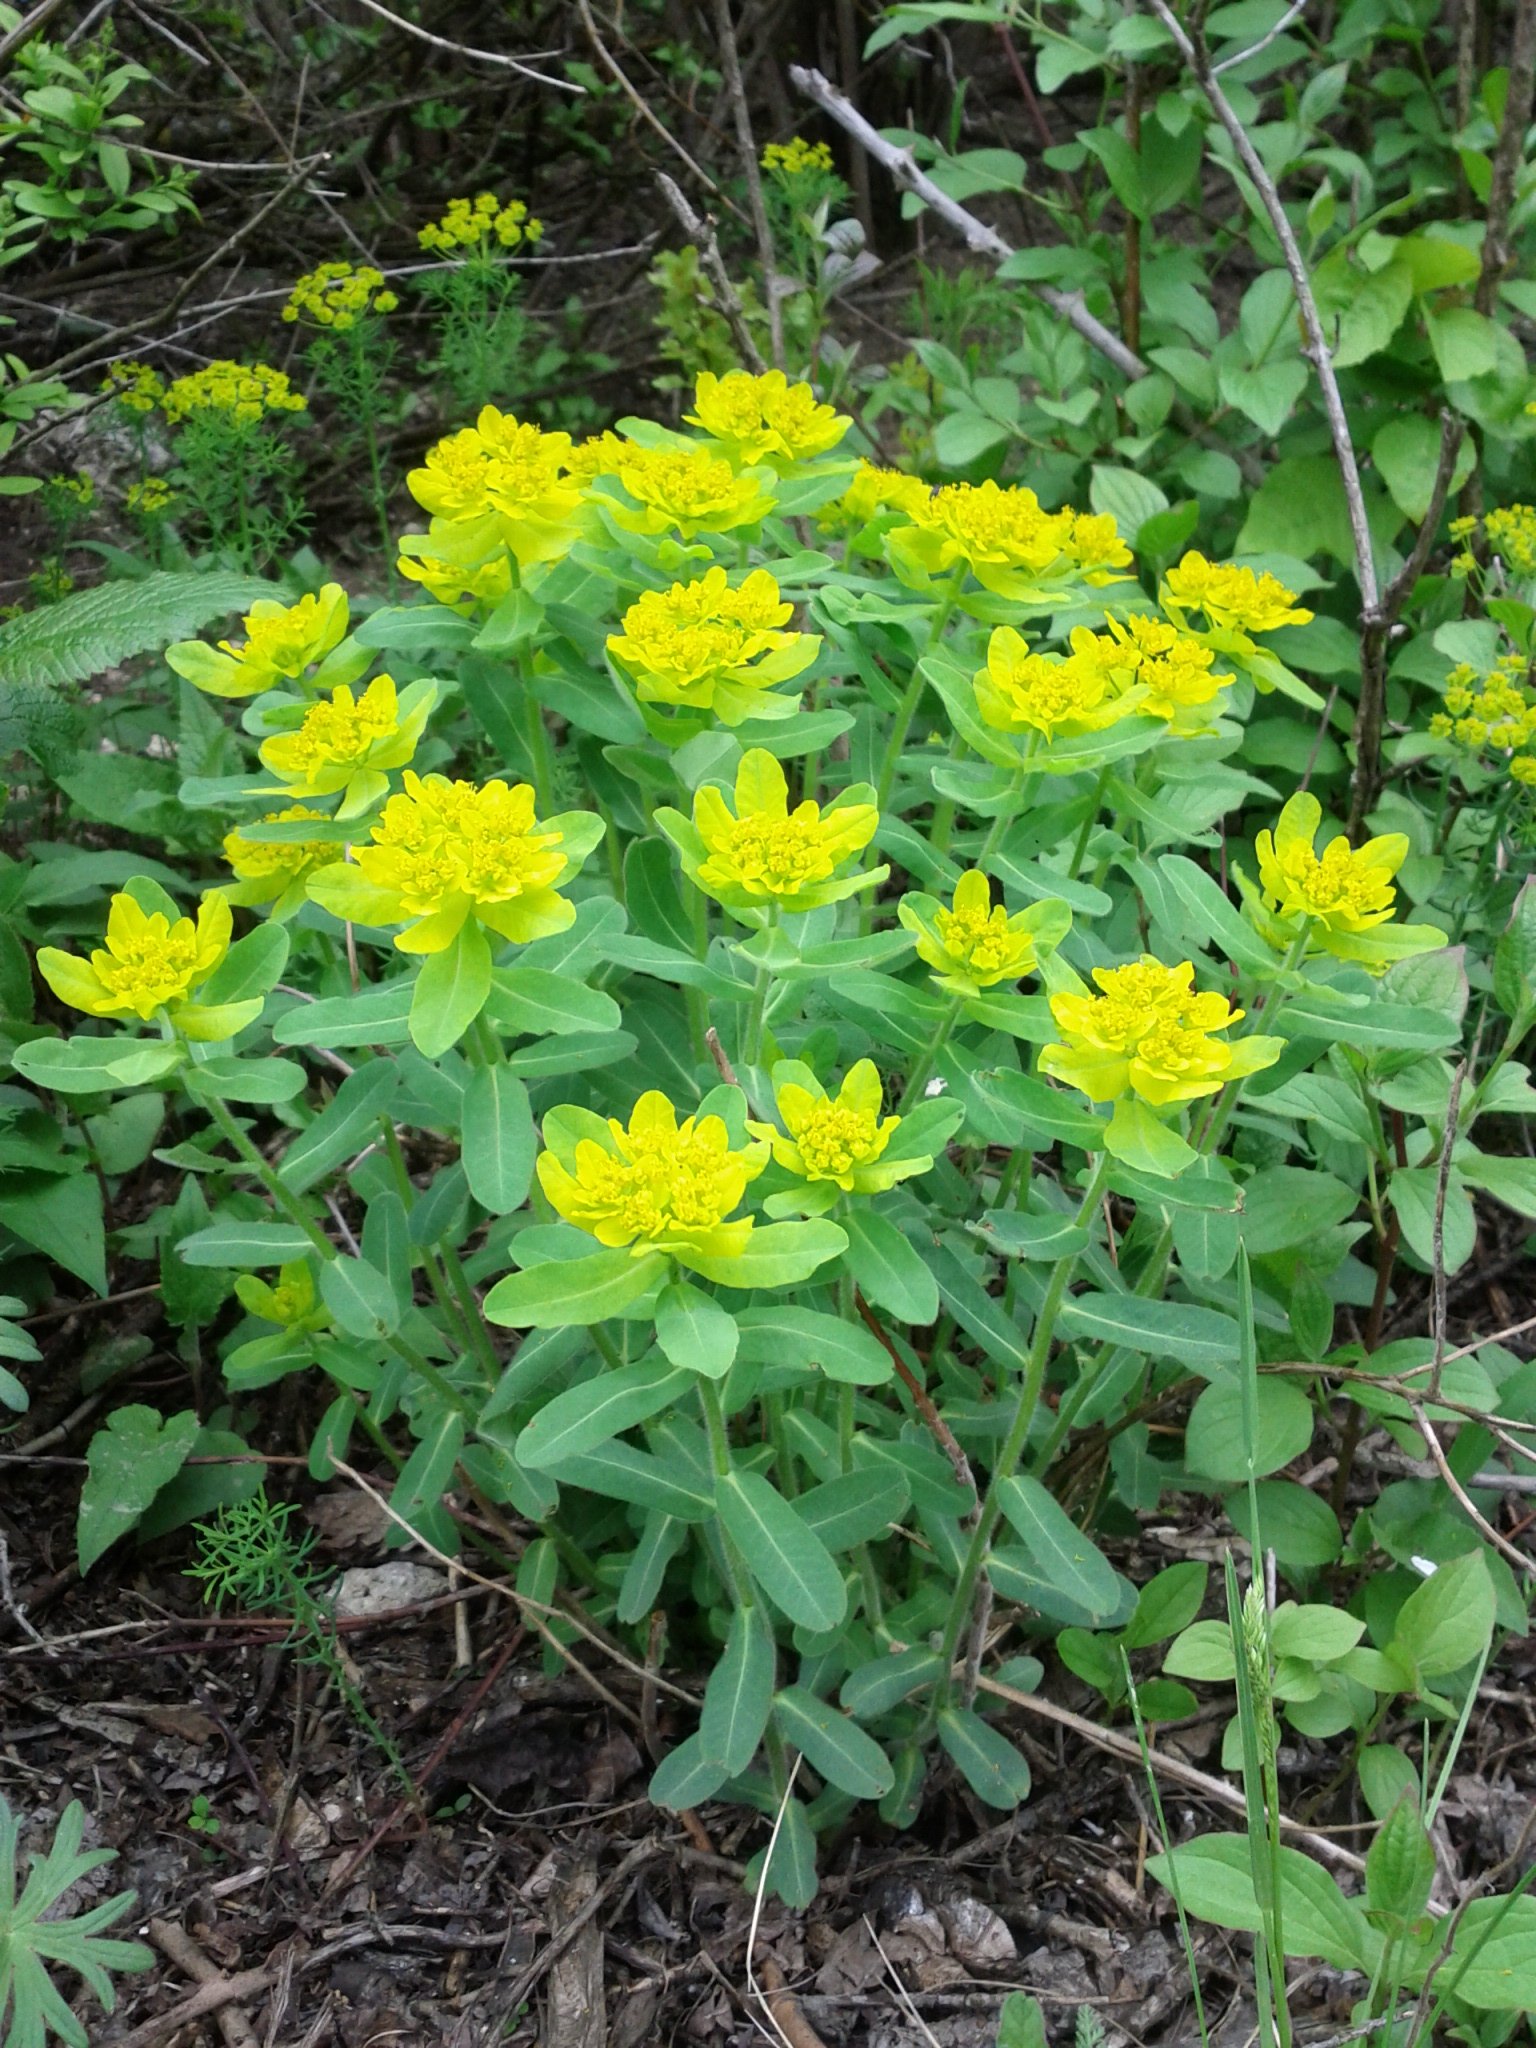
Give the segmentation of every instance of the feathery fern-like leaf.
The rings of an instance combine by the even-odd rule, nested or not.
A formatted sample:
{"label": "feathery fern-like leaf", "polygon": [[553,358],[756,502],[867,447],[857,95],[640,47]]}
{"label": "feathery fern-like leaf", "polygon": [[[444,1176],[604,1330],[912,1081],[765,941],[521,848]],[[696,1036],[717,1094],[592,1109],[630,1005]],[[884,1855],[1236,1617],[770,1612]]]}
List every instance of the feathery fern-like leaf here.
{"label": "feathery fern-like leaf", "polygon": [[51,686],[86,680],[132,656],[155,651],[192,634],[210,621],[248,608],[258,597],[279,595],[276,585],[253,575],[215,570],[153,573],[140,579],[109,581],[78,592],[0,625],[0,685]]}

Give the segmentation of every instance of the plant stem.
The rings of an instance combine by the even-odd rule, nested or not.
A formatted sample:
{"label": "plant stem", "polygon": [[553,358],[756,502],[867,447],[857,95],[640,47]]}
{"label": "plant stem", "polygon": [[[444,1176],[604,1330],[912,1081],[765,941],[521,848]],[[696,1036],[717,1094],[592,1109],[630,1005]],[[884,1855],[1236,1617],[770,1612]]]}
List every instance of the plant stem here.
{"label": "plant stem", "polygon": [[929,1044],[920,1054],[910,1074],[898,1106],[898,1114],[905,1114],[919,1098],[939,1053],[943,1050],[962,1012],[964,998],[956,997],[940,1022]]}
{"label": "plant stem", "polygon": [[[749,1067],[756,1067],[761,1061],[767,1000],[772,980],[772,968],[764,962],[757,965],[743,1041],[743,1062]],[[771,934],[777,929],[779,914],[777,902],[769,905],[766,933]]]}
{"label": "plant stem", "polygon": [[[943,1673],[936,1685],[924,1723],[923,1736],[929,1735],[949,1694],[951,1670],[960,1641],[969,1627],[978,1582],[1001,1514],[1001,1488],[1014,1474],[1025,1449],[1041,1395],[1058,1317],[1077,1267],[1078,1255],[1074,1252],[1056,1263],[1036,1324],[1028,1360],[1009,1429],[998,1454],[957,1581],[940,1650]],[[1101,1152],[1097,1159],[1074,1221],[1083,1226],[1096,1210],[1111,1166],[1110,1155]]]}
{"label": "plant stem", "polygon": [[284,1186],[265,1157],[241,1129],[218,1097],[193,1097],[209,1115],[227,1141],[256,1175],[273,1203],[307,1238],[325,1260],[335,1258],[335,1248],[295,1195]]}
{"label": "plant stem", "polygon": [[883,812],[888,804],[902,753],[926,685],[921,664],[939,643],[955,607],[967,571],[963,561],[954,571],[943,596],[934,613],[926,640],[914,660],[911,677],[894,718],[876,782],[876,805]]}

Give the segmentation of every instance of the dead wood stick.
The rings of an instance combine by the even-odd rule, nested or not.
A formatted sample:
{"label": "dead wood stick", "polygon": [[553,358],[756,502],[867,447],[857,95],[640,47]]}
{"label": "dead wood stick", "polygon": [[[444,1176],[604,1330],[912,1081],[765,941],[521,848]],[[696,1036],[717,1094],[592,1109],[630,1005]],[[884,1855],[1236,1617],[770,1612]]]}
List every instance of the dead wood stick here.
{"label": "dead wood stick", "polygon": [[618,1887],[641,1865],[661,1852],[663,1845],[656,1840],[648,1839],[633,1847],[609,1876],[598,1886],[591,1896],[548,1943],[542,1953],[524,1970],[502,2002],[505,2012],[516,2012],[531,1990],[570,1946]]}
{"label": "dead wood stick", "polygon": [[676,182],[666,172],[656,172],[656,178],[664,196],[683,230],[695,248],[713,289],[718,309],[727,322],[746,366],[760,374],[766,365],[747,324],[742,307],[725,267],[713,227],[695,213]]}
{"label": "dead wood stick", "polygon": [[[153,1942],[175,1965],[200,1986],[221,1985],[228,1981],[225,1974],[184,1930],[173,1923],[151,1918],[147,1930]],[[231,2001],[218,2011],[216,2023],[228,2048],[257,2048],[256,2036],[236,2001]]]}
{"label": "dead wood stick", "polygon": [[277,1980],[278,1972],[275,1968],[263,1967],[211,1980],[167,2011],[143,2023],[117,2042],[114,2048],[156,2048],[195,2021],[235,2003],[247,2002],[270,1988]]}
{"label": "dead wood stick", "polygon": [[798,2001],[788,1987],[781,1969],[772,1957],[764,1957],[758,1972],[766,1993],[765,2004],[770,2017],[789,2048],[826,2048],[824,2041],[807,2019]]}

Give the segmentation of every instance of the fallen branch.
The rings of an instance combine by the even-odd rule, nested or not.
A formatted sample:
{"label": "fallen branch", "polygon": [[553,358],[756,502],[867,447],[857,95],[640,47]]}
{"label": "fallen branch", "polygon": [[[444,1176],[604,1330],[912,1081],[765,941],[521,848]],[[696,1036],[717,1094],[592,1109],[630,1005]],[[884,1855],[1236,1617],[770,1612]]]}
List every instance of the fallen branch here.
{"label": "fallen branch", "polygon": [[753,372],[762,373],[766,365],[747,324],[742,307],[725,267],[713,227],[695,213],[676,182],[666,172],[656,172],[656,179],[663,195],[687,237],[696,249],[713,290],[717,307],[729,326],[743,361]]}
{"label": "fallen branch", "polygon": [[[898,186],[919,196],[930,209],[960,234],[969,248],[1001,264],[1016,253],[1004,238],[948,196],[920,169],[910,151],[888,142],[818,70],[791,64],[788,75],[797,88],[816,103],[886,169]],[[1029,288],[1131,381],[1149,375],[1149,365],[1090,312],[1080,292],[1064,292],[1047,285],[1031,284]]]}

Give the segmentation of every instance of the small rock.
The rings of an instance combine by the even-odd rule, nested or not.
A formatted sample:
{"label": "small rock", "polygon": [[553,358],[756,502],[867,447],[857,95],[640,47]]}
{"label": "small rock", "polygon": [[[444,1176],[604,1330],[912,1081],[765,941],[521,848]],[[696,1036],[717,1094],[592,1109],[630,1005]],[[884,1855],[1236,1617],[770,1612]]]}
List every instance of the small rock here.
{"label": "small rock", "polygon": [[396,1558],[377,1566],[351,1568],[340,1576],[332,1595],[333,1612],[338,1619],[369,1617],[412,1606],[447,1591],[446,1575],[437,1569]]}

